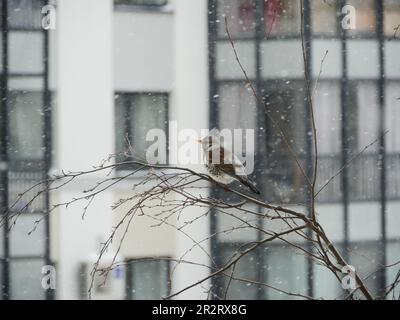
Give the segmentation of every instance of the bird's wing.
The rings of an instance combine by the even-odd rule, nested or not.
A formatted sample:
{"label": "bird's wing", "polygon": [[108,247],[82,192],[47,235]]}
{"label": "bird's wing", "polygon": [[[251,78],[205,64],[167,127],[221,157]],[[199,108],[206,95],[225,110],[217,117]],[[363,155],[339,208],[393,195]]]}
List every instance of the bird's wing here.
{"label": "bird's wing", "polygon": [[221,169],[221,170],[230,175],[234,177],[238,175],[241,176],[247,175],[245,173],[244,166],[236,155],[230,151],[221,147],[220,158],[220,163],[222,164]]}
{"label": "bird's wing", "polygon": [[221,147],[221,157],[224,161],[221,160],[220,169],[227,174],[232,177],[236,179],[246,186],[256,194],[260,194],[260,192],[253,183],[249,180],[245,171],[245,167],[236,155],[229,151]]}

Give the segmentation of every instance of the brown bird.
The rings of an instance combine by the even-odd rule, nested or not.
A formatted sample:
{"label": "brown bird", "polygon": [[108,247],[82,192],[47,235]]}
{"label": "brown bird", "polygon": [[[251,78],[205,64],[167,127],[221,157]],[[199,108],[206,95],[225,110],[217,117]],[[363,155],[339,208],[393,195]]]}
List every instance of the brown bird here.
{"label": "brown bird", "polygon": [[202,146],[204,153],[205,165],[211,177],[216,181],[222,184],[226,185],[231,183],[235,180],[237,180],[241,183],[249,188],[253,193],[260,194],[259,190],[255,186],[247,177],[244,166],[237,156],[232,152],[221,146],[219,137],[209,135],[202,139],[196,141],[202,144]]}

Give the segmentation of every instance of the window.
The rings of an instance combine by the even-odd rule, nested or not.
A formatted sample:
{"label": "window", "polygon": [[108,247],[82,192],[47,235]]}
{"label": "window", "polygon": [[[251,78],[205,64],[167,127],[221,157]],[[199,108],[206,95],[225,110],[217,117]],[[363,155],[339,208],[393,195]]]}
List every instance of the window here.
{"label": "window", "polygon": [[[243,300],[247,299],[252,300],[257,300],[257,284],[253,283],[259,281],[257,278],[257,268],[255,262],[257,258],[256,251],[252,251],[239,260],[235,267],[233,275],[234,278],[231,282],[225,298],[232,300]],[[220,265],[223,265],[237,255],[239,247],[242,250],[244,246],[239,243],[221,243],[221,248]],[[221,276],[219,279],[219,285],[217,288],[218,292],[212,292],[222,299],[224,297],[229,280],[229,276]],[[232,272],[232,267],[227,270],[226,274],[230,275]]]}
{"label": "window", "polygon": [[243,82],[238,83],[230,83],[222,84],[219,89],[220,94],[219,95],[220,110],[219,114],[220,118],[220,128],[241,129],[256,128],[256,102],[253,94],[250,88],[247,88]]}
{"label": "window", "polygon": [[368,34],[375,33],[376,27],[376,22],[375,0],[348,0],[346,4],[353,6],[356,10],[356,29],[348,29],[349,35],[363,34]]}
{"label": "window", "polygon": [[43,6],[43,0],[13,0],[8,2],[9,27],[17,29],[41,29],[41,20],[43,16],[41,13],[41,9]]}
{"label": "window", "polygon": [[[397,264],[395,264],[399,261],[400,251],[400,242],[395,240],[394,240],[387,242],[387,257],[388,265],[393,265],[393,267],[387,268],[386,271],[386,275],[388,279],[388,283],[393,283],[396,278],[396,277],[400,271]],[[396,286],[392,292],[392,294],[388,296],[388,299],[392,299],[394,297],[400,297],[400,285],[398,282]]]}
{"label": "window", "polygon": [[142,300],[158,300],[166,296],[170,293],[169,267],[169,261],[165,260],[153,260],[149,258],[148,260],[145,259],[128,261],[127,268],[127,299]]}
{"label": "window", "polygon": [[145,6],[162,6],[167,4],[167,0],[116,0],[114,1],[115,5],[126,5]]}
{"label": "window", "polygon": [[[294,250],[293,247],[281,244],[272,244],[265,248],[264,255],[265,259],[263,265],[266,266],[266,282],[276,288],[291,292],[298,293],[305,295],[307,294],[307,272],[306,257],[299,251]],[[273,289],[267,289],[267,299],[299,299],[299,297],[289,296],[286,295]]]}
{"label": "window", "polygon": [[[351,81],[348,90],[349,105],[350,109],[346,111],[345,116],[347,117],[348,131],[347,140],[348,150],[350,154],[355,154],[379,137],[378,125],[379,113],[377,90],[376,82],[372,81]],[[363,154],[352,162],[349,166],[349,176],[352,177],[349,181],[351,200],[368,200],[376,199],[379,195],[379,178],[378,155],[378,149],[379,145],[375,143],[368,148]]]}
{"label": "window", "polygon": [[398,39],[400,39],[400,22],[399,18],[400,14],[400,2],[397,0],[385,0],[384,5],[384,31],[386,36]]}
{"label": "window", "polygon": [[[7,89],[2,91],[1,104],[7,103],[7,120],[8,124],[6,132],[8,159],[8,168],[5,175],[7,179],[1,179],[0,186],[0,199],[4,199],[4,190],[8,190],[8,202],[0,204],[6,207],[14,203],[18,195],[40,181],[46,179],[51,160],[50,130],[51,106],[49,87],[49,64],[46,32],[41,25],[42,16],[41,9],[46,1],[40,0],[7,0],[0,3],[7,3],[7,13],[1,4],[0,9],[3,17],[7,17],[4,30],[9,36],[2,39],[8,64],[0,67],[3,72],[2,77],[7,77]],[[8,274],[0,274],[0,293],[2,299],[50,299],[53,295],[53,290],[43,290],[40,282],[43,275],[40,268],[50,262],[49,249],[49,235],[46,226],[48,222],[48,214],[47,192],[43,192],[32,204],[29,210],[21,214],[18,219],[18,223],[8,233],[7,224],[3,224],[0,233],[0,273],[8,269]],[[14,208],[19,211],[40,189],[35,187],[23,197]],[[36,231],[27,237],[28,232],[32,230],[33,223],[39,219],[43,220]],[[45,108],[45,101],[49,103]]]}
{"label": "window", "polygon": [[44,153],[42,133],[43,129],[42,92],[14,91],[10,95],[10,139],[9,154],[11,159],[16,160],[38,160],[43,158]]}
{"label": "window", "polygon": [[337,1],[331,0],[327,0],[323,1],[319,0],[312,0],[311,3],[312,25],[312,31],[316,34],[333,35],[337,33],[339,19],[337,13],[338,8],[337,7]]}
{"label": "window", "polygon": [[264,27],[267,35],[298,34],[300,25],[300,1],[282,0],[270,0],[265,2],[264,9],[264,19],[265,23]]}
{"label": "window", "polygon": [[[274,121],[273,123],[269,118],[265,117],[265,125],[268,131],[266,143],[269,167],[268,172],[269,180],[274,182],[266,184],[267,194],[273,194],[275,199],[280,201],[287,202],[295,200],[302,201],[305,196],[303,176],[286,145],[285,141],[281,134],[280,128],[285,132],[287,140],[298,157],[301,162],[304,158],[305,132],[304,118],[305,119],[304,95],[301,82],[291,81],[278,80],[265,82],[265,99],[269,115]],[[275,124],[279,123],[279,127]]]}
{"label": "window", "polygon": [[391,173],[387,175],[387,191],[389,199],[398,199],[400,196],[400,138],[400,128],[398,124],[398,120],[400,117],[400,81],[388,81],[386,87],[386,112],[385,127],[388,131],[386,138],[387,157],[386,170]]}
{"label": "window", "polygon": [[[324,185],[328,180],[338,172],[341,166],[341,111],[340,100],[341,94],[339,81],[331,80],[323,80],[318,83],[314,98],[314,105],[315,119],[318,132],[317,138],[318,142],[319,153],[317,182],[318,189]],[[334,179],[324,188],[318,196],[318,201],[322,202],[327,201],[340,201],[342,195],[341,190],[340,179]]]}
{"label": "window", "polygon": [[[361,230],[359,225],[351,224],[348,217],[357,204],[384,208],[385,200],[398,200],[400,196],[400,177],[399,106],[398,41],[400,37],[400,2],[395,0],[383,0],[384,34],[377,34],[377,19],[381,14],[378,0],[349,0],[344,2],[356,8],[356,29],[346,31],[347,38],[341,38],[341,20],[343,16],[339,2],[332,0],[309,0],[310,10],[305,10],[305,18],[311,18],[310,64],[312,71],[312,89],[318,144],[318,161],[317,190],[331,178],[336,176],[318,196],[317,205],[336,208],[331,217],[344,232],[336,241],[352,244],[350,252],[345,252],[350,263],[360,269],[363,277],[383,263],[380,252],[386,248],[378,247],[374,235],[367,241],[357,243],[352,230]],[[213,98],[210,107],[212,125],[220,128],[249,126],[253,123],[259,138],[255,155],[259,170],[256,178],[266,199],[274,203],[303,204],[306,197],[304,178],[275,125],[265,115],[263,109],[258,107],[247,87],[230,45],[226,38],[223,14],[227,17],[238,55],[247,75],[266,103],[270,114],[282,127],[303,169],[310,171],[312,167],[311,146],[305,142],[311,133],[306,111],[304,75],[300,31],[300,1],[268,0],[239,1],[215,0],[210,3],[218,9],[218,15],[209,14],[210,29],[213,33],[210,43],[210,94]],[[298,292],[313,296],[335,298],[344,292],[334,276],[313,262],[291,252],[288,247],[273,244],[269,250],[253,252],[243,258],[243,264],[238,263],[235,272],[238,278],[263,281],[282,288],[295,288]],[[243,231],[213,237],[213,256],[224,262],[242,245],[256,240],[260,233]],[[245,281],[232,281],[228,298],[289,298]],[[383,150],[385,154],[386,176],[382,175],[380,156],[380,141],[370,144],[382,134],[379,124],[381,116],[385,116],[383,130],[389,130]],[[211,223],[217,231],[228,230],[234,223],[220,215],[211,215]],[[369,281],[373,292],[386,286],[383,277],[372,275]],[[212,282],[222,295],[228,280],[222,277]],[[381,86],[384,87],[385,111],[383,115],[379,97]],[[312,281],[304,281],[305,270],[312,270]],[[347,161],[369,145],[342,170],[343,160]],[[380,42],[383,38],[385,47],[383,61],[380,56]],[[385,64],[385,76],[381,79],[380,62]],[[329,55],[321,68],[321,60],[327,50]],[[398,270],[394,268],[389,275],[392,280]],[[386,183],[386,190],[381,189],[381,182]],[[264,40],[269,33],[272,39]],[[313,86],[318,78],[316,91]]]}
{"label": "window", "polygon": [[[125,161],[134,159],[140,161],[152,163],[163,164],[167,164],[168,110],[168,95],[163,93],[119,93],[115,95],[115,117],[116,139],[115,143],[117,156],[117,161]],[[151,129],[159,129],[164,135],[164,137],[151,137],[148,134]],[[157,142],[162,146],[153,152],[148,151],[149,146]],[[164,141],[158,141],[159,138]]]}
{"label": "window", "polygon": [[[236,264],[227,295],[227,299],[292,299],[296,299],[296,297],[285,294],[276,289],[295,293],[306,294],[307,287],[306,282],[307,273],[306,266],[306,258],[300,252],[296,252],[293,248],[277,243],[273,243],[260,249],[263,258],[260,264],[257,263],[257,255],[258,251],[253,251],[247,254]],[[222,250],[222,265],[234,257],[238,253],[246,248],[244,243],[221,243]],[[229,281],[229,276],[224,276],[219,278],[220,284],[218,287],[218,292],[213,292],[220,297],[224,297]],[[268,288],[269,287],[257,284],[262,283],[272,286],[277,289]],[[226,275],[232,274],[232,267],[226,271]],[[257,270],[261,263],[261,270]],[[259,275],[262,279],[257,279]]]}
{"label": "window", "polygon": [[[354,266],[361,278],[365,278],[365,284],[374,295],[377,295],[379,292],[379,280],[376,273],[373,273],[380,267],[380,263],[382,254],[382,248],[379,241],[364,241],[362,242],[355,242],[350,245],[349,252],[349,261],[350,265]],[[355,296],[357,297],[357,293]]]}
{"label": "window", "polygon": [[217,22],[218,24],[218,35],[222,37],[226,36],[224,17],[226,16],[229,22],[229,30],[232,37],[251,37],[255,35],[256,17],[256,6],[254,0],[223,0],[218,2]]}

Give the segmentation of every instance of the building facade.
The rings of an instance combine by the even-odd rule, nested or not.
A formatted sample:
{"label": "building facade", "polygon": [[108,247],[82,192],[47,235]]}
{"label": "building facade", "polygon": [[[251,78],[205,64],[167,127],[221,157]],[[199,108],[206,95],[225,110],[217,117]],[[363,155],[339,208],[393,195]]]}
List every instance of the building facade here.
{"label": "building facade", "polygon": [[[1,179],[1,209],[9,206],[18,194],[50,174],[64,170],[76,171],[89,169],[111,154],[123,151],[127,137],[134,145],[137,158],[143,158],[147,147],[144,138],[148,129],[157,128],[169,132],[176,123],[177,130],[189,128],[199,131],[206,128],[253,129],[255,133],[254,157],[256,166],[252,177],[262,189],[263,196],[270,201],[304,209],[309,200],[304,180],[278,134],[278,130],[265,114],[265,110],[283,126],[297,156],[308,173],[312,172],[312,149],[300,26],[300,2],[281,0],[149,0],[100,0],[14,1],[2,0]],[[304,0],[306,65],[312,78],[313,97],[318,134],[319,160],[317,186],[322,187],[330,177],[342,171],[317,197],[317,209],[321,223],[349,261],[365,278],[381,266],[398,262],[400,254],[400,190],[398,129],[400,84],[399,42],[400,4],[393,0],[332,1]],[[3,299],[72,299],[87,298],[88,275],[103,242],[122,213],[111,209],[112,204],[131,194],[135,179],[125,180],[99,197],[82,219],[82,205],[61,207],[47,215],[53,204],[67,202],[87,185],[104,177],[95,174],[87,179],[37,199],[29,211],[20,216],[15,226],[8,232],[12,220],[8,220],[0,233],[0,278]],[[167,225],[153,228],[154,222],[144,217],[136,220],[123,241],[119,259],[128,263],[112,272],[110,283],[104,288],[95,286],[94,298],[136,299],[159,298],[189,285],[210,271],[194,265],[176,265],[169,260],[182,257],[206,265],[210,264],[208,252],[220,265],[241,246],[260,238],[256,230],[225,232],[239,223],[222,215],[210,214],[185,229],[189,236],[199,241],[217,233],[201,247],[188,251],[194,244],[186,235]],[[283,289],[315,297],[336,298],[343,290],[332,275],[282,243],[274,242],[245,257],[235,268],[236,275],[254,282],[233,281],[227,298],[236,299],[279,299],[294,298],[254,283],[264,282]],[[211,297],[217,299],[223,295],[228,279],[214,278],[181,294],[177,298],[208,298],[207,288],[213,288]],[[396,267],[372,274],[366,282],[377,295],[396,277]],[[225,19],[240,60],[263,103],[256,100],[236,60],[226,28]],[[56,273],[56,289],[43,289],[43,266],[53,266]],[[50,12],[41,10],[47,5],[55,9],[55,29],[46,29],[41,25]],[[355,29],[342,21],[355,9]],[[184,212],[191,217],[204,214],[202,208],[189,208]],[[28,237],[32,225],[42,216],[44,222]],[[217,190],[198,191],[223,197]],[[167,162],[174,164],[173,154],[167,153]],[[170,134],[168,144],[177,143]]]}

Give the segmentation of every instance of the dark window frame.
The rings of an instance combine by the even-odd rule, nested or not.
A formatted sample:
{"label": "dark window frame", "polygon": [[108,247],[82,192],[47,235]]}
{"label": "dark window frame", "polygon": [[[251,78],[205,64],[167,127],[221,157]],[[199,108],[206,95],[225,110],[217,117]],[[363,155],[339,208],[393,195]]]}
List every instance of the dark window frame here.
{"label": "dark window frame", "polygon": [[159,11],[166,7],[169,3],[169,0],[160,0],[163,2],[161,3],[157,3],[160,1],[154,0],[150,0],[150,3],[144,3],[147,1],[125,0],[114,0],[114,8],[119,10],[119,9],[123,10],[128,9],[128,10],[133,9],[142,10]]}

